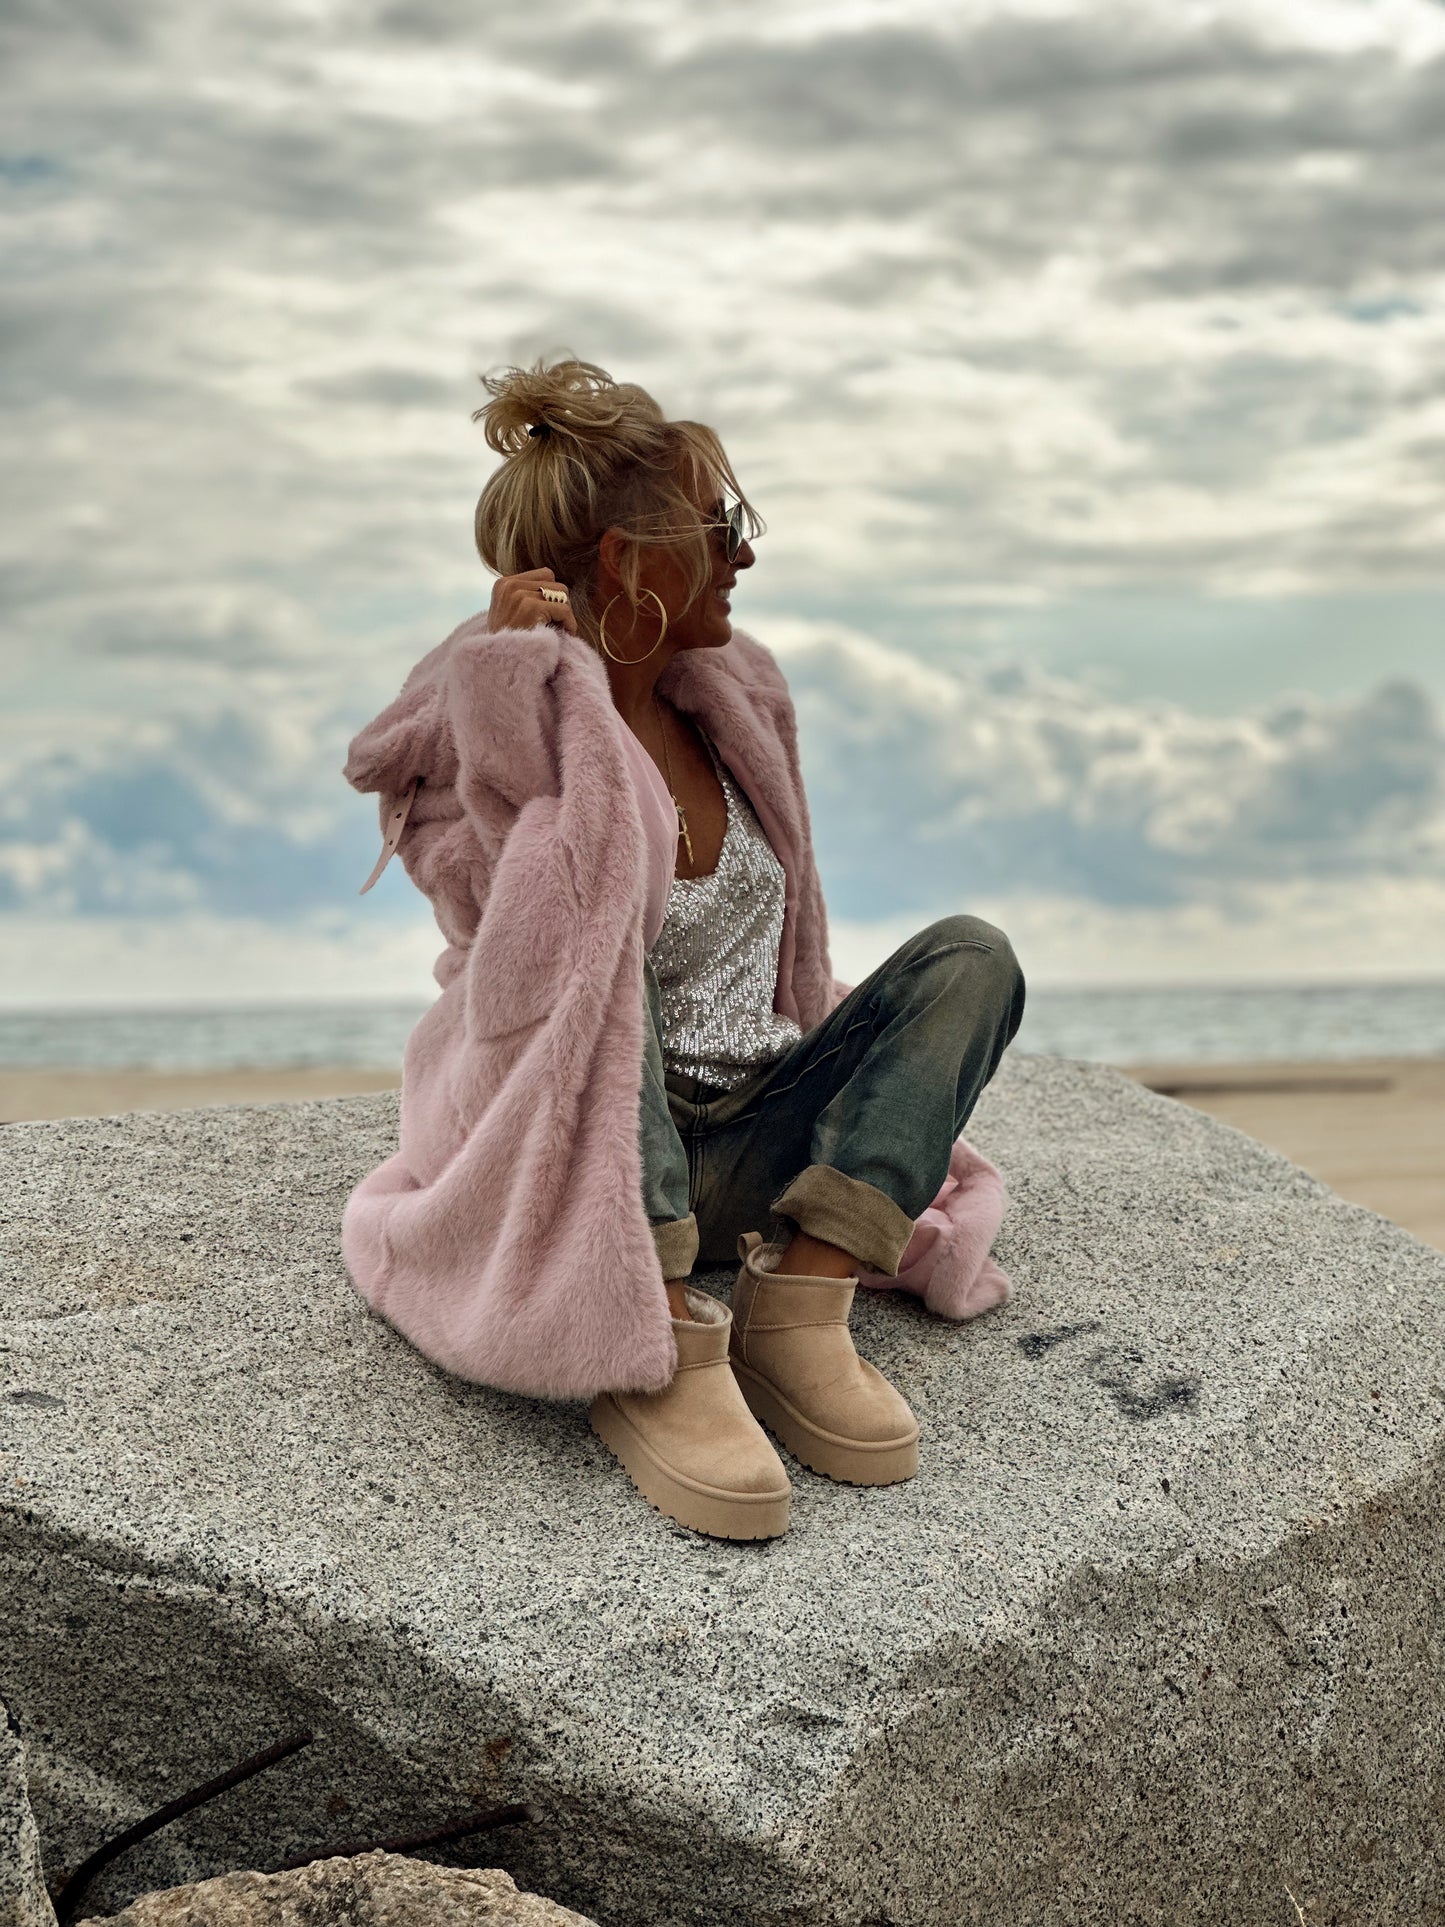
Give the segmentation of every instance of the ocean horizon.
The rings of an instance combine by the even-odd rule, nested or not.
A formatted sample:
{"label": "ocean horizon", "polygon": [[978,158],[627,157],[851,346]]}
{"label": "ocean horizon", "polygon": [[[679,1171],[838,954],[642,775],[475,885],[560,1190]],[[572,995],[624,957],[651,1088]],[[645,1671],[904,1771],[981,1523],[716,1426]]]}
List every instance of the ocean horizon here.
{"label": "ocean horizon", "polygon": [[[1445,1055],[1445,983],[1442,979],[1290,985],[1187,985],[1066,988],[1028,987],[1023,1022],[1011,1048],[1119,1064]],[[0,1069],[167,1070],[318,1067],[379,1068],[399,1066],[407,1035],[428,1006],[422,1001],[377,1001],[157,1008],[0,1009]]]}

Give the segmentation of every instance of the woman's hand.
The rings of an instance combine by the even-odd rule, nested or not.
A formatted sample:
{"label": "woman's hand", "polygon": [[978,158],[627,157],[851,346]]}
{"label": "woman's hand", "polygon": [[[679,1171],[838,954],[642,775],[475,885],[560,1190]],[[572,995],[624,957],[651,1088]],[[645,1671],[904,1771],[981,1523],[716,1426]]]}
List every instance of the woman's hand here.
{"label": "woman's hand", "polygon": [[545,599],[540,592],[542,585],[555,587],[565,594],[565,586],[558,583],[553,570],[548,566],[508,576],[501,576],[494,583],[488,617],[489,630],[525,628],[547,624],[558,626],[575,635],[579,634],[577,622],[569,602],[556,602]]}

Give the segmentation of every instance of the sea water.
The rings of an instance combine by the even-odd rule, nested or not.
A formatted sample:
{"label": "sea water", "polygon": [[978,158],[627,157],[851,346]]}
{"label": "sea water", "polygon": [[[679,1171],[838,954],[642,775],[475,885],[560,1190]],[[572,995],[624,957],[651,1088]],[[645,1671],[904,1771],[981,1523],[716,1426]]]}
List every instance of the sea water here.
{"label": "sea water", "polygon": [[[1445,1055],[1445,978],[1426,981],[1293,986],[1027,987],[1024,1019],[1012,1048],[1122,1064]],[[0,1012],[0,1067],[169,1070],[324,1066],[391,1067],[399,1066],[406,1037],[426,1006],[411,1001],[214,1008]]]}

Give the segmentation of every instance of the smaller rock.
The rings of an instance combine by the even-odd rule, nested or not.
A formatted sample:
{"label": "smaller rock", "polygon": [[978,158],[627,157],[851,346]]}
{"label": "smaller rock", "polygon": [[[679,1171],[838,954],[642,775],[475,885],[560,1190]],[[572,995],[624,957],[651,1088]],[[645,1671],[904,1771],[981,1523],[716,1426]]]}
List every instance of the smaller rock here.
{"label": "smaller rock", "polygon": [[519,1891],[510,1876],[501,1870],[450,1868],[379,1850],[348,1858],[331,1858],[291,1871],[273,1873],[237,1872],[144,1895],[118,1914],[84,1922],[81,1927],[332,1927],[488,1927],[596,1927],[595,1923],[545,1898]]}
{"label": "smaller rock", "polygon": [[0,1703],[0,1927],[56,1927],[55,1916],[45,1886],[36,1827],[29,1801],[21,1734],[13,1715]]}

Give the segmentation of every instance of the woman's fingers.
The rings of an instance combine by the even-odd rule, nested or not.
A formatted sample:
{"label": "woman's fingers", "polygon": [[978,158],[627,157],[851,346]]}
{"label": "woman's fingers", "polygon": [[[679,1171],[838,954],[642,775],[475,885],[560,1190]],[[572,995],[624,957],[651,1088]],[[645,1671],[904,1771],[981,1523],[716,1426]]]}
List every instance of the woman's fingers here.
{"label": "woman's fingers", "polygon": [[489,612],[489,626],[493,628],[525,628],[550,623],[578,635],[577,623],[569,602],[550,600],[539,593],[543,585],[562,587],[551,568],[544,567],[498,578],[494,584]]}

